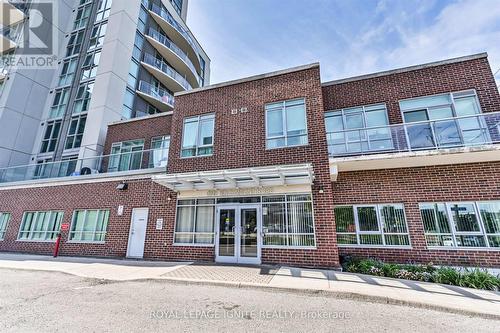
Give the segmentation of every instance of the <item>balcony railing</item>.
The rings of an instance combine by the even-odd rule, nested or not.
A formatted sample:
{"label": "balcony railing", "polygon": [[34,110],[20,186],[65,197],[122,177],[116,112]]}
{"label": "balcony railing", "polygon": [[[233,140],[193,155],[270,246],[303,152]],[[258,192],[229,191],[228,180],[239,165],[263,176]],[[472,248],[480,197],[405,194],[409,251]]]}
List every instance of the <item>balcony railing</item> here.
{"label": "balcony railing", "polygon": [[159,101],[165,104],[167,104],[173,106],[174,104],[174,97],[169,93],[165,90],[154,86],[144,81],[140,81],[139,83],[138,90],[143,93],[150,96]]}
{"label": "balcony railing", "polygon": [[66,177],[77,177],[82,175],[95,174],[103,174],[116,172],[166,167],[168,159],[168,148],[153,149],[99,156],[87,158],[37,164],[25,165],[0,169],[0,183],[4,183],[22,181]]}
{"label": "balcony railing", "polygon": [[167,37],[158,31],[151,27],[149,30],[148,35],[155,40],[169,49],[173,52],[186,63],[190,70],[195,74],[198,79],[196,80],[199,82],[198,74],[196,69],[194,65],[185,52],[183,51]]}
{"label": "balcony railing", "polygon": [[189,90],[193,88],[191,86],[186,79],[173,68],[163,61],[156,58],[150,54],[145,53],[143,59],[144,63],[156,68],[162,72],[169,76],[179,83],[185,90]]}
{"label": "balcony railing", "polygon": [[190,32],[185,30],[172,16],[170,13],[161,7],[153,3],[151,7],[151,9],[154,13],[158,15],[172,26],[185,38],[188,43],[193,49],[196,52],[198,52],[198,49]]}
{"label": "balcony railing", "polygon": [[392,152],[403,152],[442,149],[495,144],[500,143],[500,112],[478,114],[467,116],[384,126],[339,131],[327,132],[327,138],[329,154],[334,157],[343,156],[363,155]]}

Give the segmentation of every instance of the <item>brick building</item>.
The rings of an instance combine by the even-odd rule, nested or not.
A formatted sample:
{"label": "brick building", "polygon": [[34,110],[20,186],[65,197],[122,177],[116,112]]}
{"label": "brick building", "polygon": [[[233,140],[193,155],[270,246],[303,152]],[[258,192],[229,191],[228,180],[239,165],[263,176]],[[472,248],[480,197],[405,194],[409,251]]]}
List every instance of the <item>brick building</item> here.
{"label": "brick building", "polygon": [[319,63],[177,93],[175,109],[171,112],[113,123],[108,128],[103,156],[77,160],[78,175],[34,179],[20,182],[9,181],[8,168],[0,171],[0,251],[51,254],[57,235],[62,232],[60,255],[142,258],[152,260],[201,260],[238,263],[278,263],[305,266],[338,267],[342,254],[372,257],[394,262],[418,262],[469,266],[500,267],[500,148],[500,97],[485,53],[325,83],[321,83]]}

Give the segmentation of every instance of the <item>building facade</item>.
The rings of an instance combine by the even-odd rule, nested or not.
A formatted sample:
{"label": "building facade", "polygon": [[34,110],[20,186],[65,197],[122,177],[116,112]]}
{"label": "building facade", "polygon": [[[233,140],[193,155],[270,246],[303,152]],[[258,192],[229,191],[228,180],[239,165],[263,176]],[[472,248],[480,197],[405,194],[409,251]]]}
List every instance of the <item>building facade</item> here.
{"label": "building facade", "polygon": [[61,233],[60,255],[143,258],[150,260],[198,260],[249,264],[272,263],[306,266],[338,268],[342,257],[348,255],[376,258],[392,262],[413,262],[468,266],[500,267],[500,145],[500,97],[485,53],[325,83],[321,82],[319,63],[175,93],[175,108],[171,111],[111,123],[108,127],[98,170],[87,174],[84,163],[79,175],[0,183],[0,251],[51,254],[57,235]]}
{"label": "building facade", "polygon": [[56,30],[53,53],[58,63],[52,68],[35,69],[4,66],[0,99],[0,167],[11,167],[6,176],[10,181],[74,175],[86,166],[92,172],[100,168],[108,124],[124,119],[131,119],[171,111],[174,105],[174,93],[201,87],[209,83],[211,61],[186,24],[188,0],[78,0],[56,1],[37,0],[21,2],[2,0],[3,18],[8,18],[10,29],[5,29],[2,60],[22,54],[25,49],[14,42],[17,36],[10,32],[15,29],[21,36],[29,24],[30,14],[49,2],[52,6],[55,17],[51,29]]}

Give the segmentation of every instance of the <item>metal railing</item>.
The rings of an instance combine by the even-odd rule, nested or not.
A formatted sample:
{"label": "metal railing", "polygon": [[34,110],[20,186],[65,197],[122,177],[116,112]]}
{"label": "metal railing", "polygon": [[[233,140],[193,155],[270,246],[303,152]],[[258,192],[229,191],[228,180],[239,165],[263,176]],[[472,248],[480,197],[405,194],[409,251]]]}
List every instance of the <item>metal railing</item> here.
{"label": "metal railing", "polygon": [[493,144],[500,143],[500,112],[484,113],[466,116],[428,121],[424,121],[366,128],[327,132],[327,142],[330,156],[345,156],[374,154],[388,152],[401,152],[442,149]]}
{"label": "metal railing", "polygon": [[190,90],[192,88],[188,81],[179,73],[173,68],[163,61],[157,58],[150,54],[145,53],[143,57],[143,62],[151,66],[156,68],[162,72],[169,76],[179,83],[185,90]]}
{"label": "metal railing", "polygon": [[101,174],[125,171],[167,167],[169,148],[153,149],[127,152],[117,154],[103,155],[87,158],[18,166],[5,168],[0,168],[0,183],[4,183],[22,181],[66,177],[75,177],[92,174]]}
{"label": "metal railing", "polygon": [[189,68],[195,75],[197,77],[197,81],[200,82],[199,76],[197,71],[194,65],[186,53],[182,50],[167,37],[160,32],[155,29],[151,27],[147,35],[174,52],[174,53],[186,63]]}
{"label": "metal railing", "polygon": [[173,106],[174,104],[174,97],[169,93],[165,90],[154,86],[144,81],[140,81],[139,84],[138,89],[139,91],[152,97],[163,103]]}
{"label": "metal railing", "polygon": [[[176,29],[186,40],[196,53],[198,52],[198,49],[190,32],[185,30],[173,17],[170,13],[161,7],[153,3],[151,7],[151,9],[154,13],[158,15]],[[198,56],[198,54],[194,55]]]}

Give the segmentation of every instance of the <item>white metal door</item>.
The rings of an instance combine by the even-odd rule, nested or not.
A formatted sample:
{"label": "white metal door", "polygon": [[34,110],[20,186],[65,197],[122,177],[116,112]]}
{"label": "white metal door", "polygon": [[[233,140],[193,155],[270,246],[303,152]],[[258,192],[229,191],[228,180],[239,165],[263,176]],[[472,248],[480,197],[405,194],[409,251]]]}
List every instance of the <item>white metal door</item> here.
{"label": "white metal door", "polygon": [[216,262],[234,263],[261,264],[261,246],[262,242],[261,231],[261,220],[260,207],[257,205],[233,205],[229,206],[218,206],[217,211],[216,240]]}
{"label": "white metal door", "polygon": [[128,248],[127,253],[127,257],[136,258],[143,258],[146,233],[148,217],[148,208],[135,208],[132,212],[132,216],[129,237]]}

